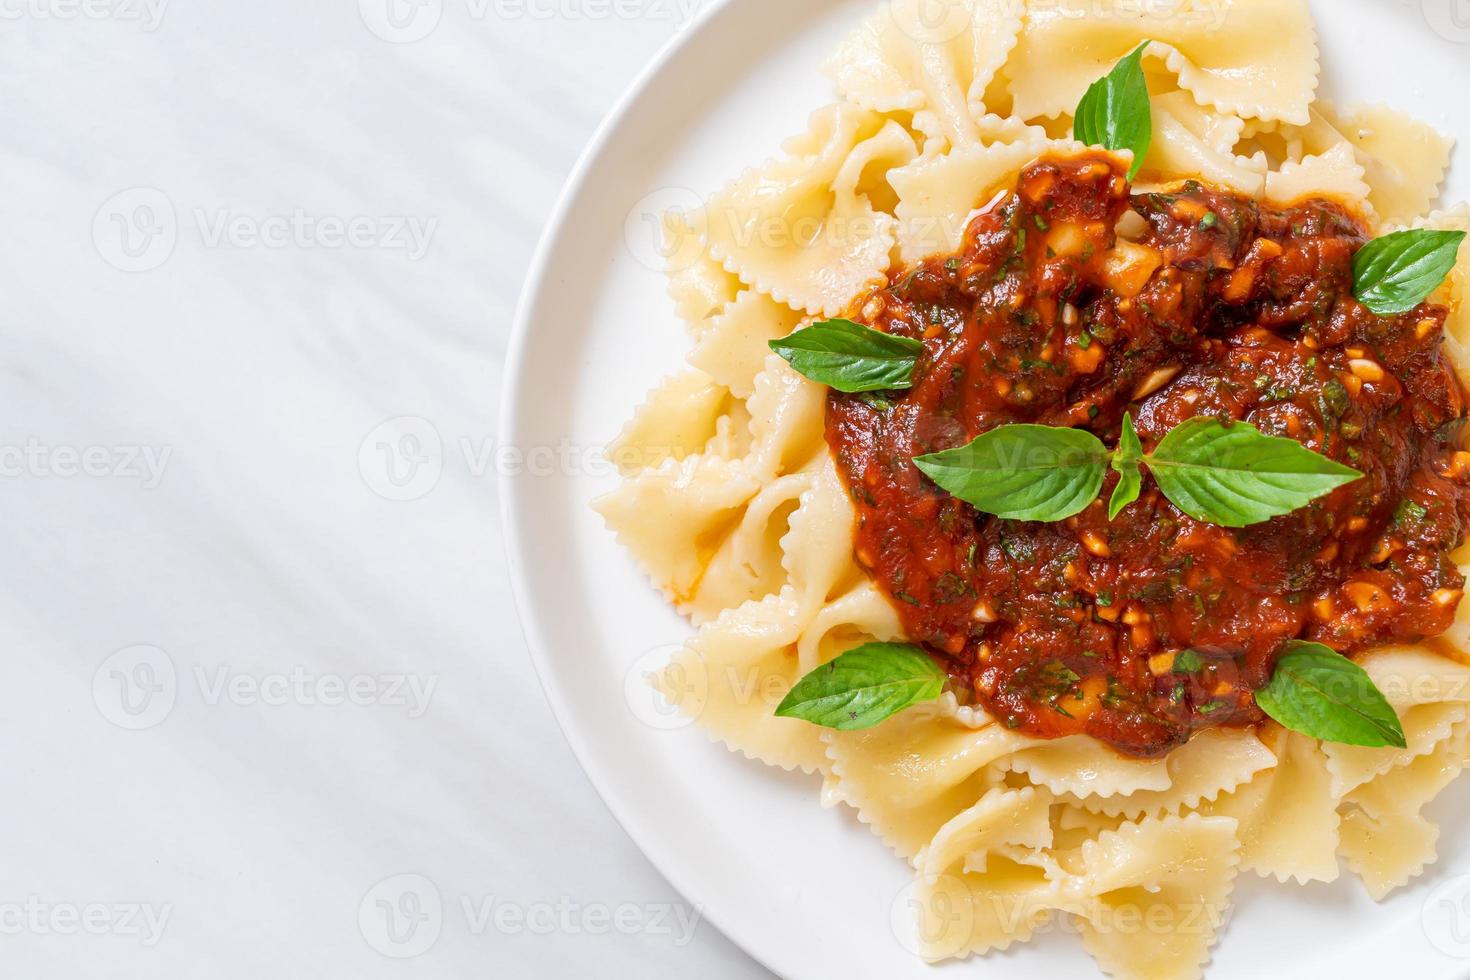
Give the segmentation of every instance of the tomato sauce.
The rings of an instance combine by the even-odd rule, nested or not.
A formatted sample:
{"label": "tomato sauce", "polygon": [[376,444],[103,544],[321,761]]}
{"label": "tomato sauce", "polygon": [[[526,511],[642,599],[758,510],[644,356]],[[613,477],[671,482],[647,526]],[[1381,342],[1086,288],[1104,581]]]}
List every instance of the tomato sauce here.
{"label": "tomato sauce", "polygon": [[[1284,642],[1302,637],[1346,653],[1440,634],[1450,626],[1465,583],[1450,557],[1470,526],[1470,454],[1458,451],[1466,397],[1440,349],[1448,310],[1427,304],[1403,316],[1378,317],[1353,298],[1353,256],[1369,238],[1363,222],[1339,204],[1314,200],[1281,210],[1192,182],[1171,193],[1134,194],[1114,156],[1094,153],[1041,159],[1023,171],[1016,191],[970,221],[958,251],[914,265],[853,305],[853,320],[925,343],[910,391],[830,395],[826,435],[857,508],[856,556],[898,609],[907,633],[944,663],[958,691],[1013,728],[1046,739],[1084,732],[1131,756],[1161,756],[1200,728],[1261,722],[1252,693],[1268,681]],[[1196,415],[1249,422],[1268,434],[1288,437],[1362,472],[1365,477],[1290,515],[1240,530],[1192,520],[1164,498],[1145,472],[1143,497],[1110,522],[1104,505],[1118,477],[1110,472],[1098,503],[1060,523],[1015,522],[982,515],[925,479],[912,457],[954,448],[999,425],[1025,422],[1085,428],[1115,446],[1125,411],[1132,411],[1146,451],[1174,426]]]}

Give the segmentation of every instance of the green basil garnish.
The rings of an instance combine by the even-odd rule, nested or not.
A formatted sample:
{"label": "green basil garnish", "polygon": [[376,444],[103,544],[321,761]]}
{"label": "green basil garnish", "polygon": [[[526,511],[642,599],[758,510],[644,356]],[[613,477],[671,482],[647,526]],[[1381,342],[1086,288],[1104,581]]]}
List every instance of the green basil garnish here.
{"label": "green basil garnish", "polygon": [[1083,511],[1098,496],[1111,454],[1099,438],[1084,430],[1036,425],[1006,425],[983,434],[965,446],[913,459],[914,464],[940,487],[982,511],[1007,519],[1037,521],[1059,521]]}
{"label": "green basil garnish", "polygon": [[1080,102],[1075,113],[1074,138],[1080,142],[1113,150],[1132,150],[1133,163],[1129,173],[1130,180],[1136,176],[1143,164],[1152,140],[1152,115],[1150,99],[1142,63],[1142,57],[1150,42],[1144,42],[1138,49],[1118,63],[1110,73],[1090,87]]}
{"label": "green basil garnish", "polygon": [[813,324],[784,338],[771,341],[769,346],[803,376],[844,393],[857,393],[910,388],[918,358],[923,350],[922,342],[881,332],[846,319],[832,319]]}
{"label": "green basil garnish", "polygon": [[1290,513],[1344,485],[1362,478],[1361,473],[1310,450],[1292,439],[1268,436],[1245,422],[1227,426],[1211,418],[1193,418],[1168,433],[1145,462],[1165,496],[1183,512],[1194,518],[1229,527],[1248,527]]}
{"label": "green basil garnish", "polygon": [[853,731],[871,728],[910,706],[937,699],[943,692],[946,674],[921,647],[906,644],[870,643],[847,652],[802,678],[777,708],[775,715],[803,720],[831,729]]}
{"label": "green basil garnish", "polygon": [[1401,722],[1390,703],[1361,667],[1322,644],[1296,642],[1289,644],[1285,655],[1279,660],[1270,684],[1256,692],[1256,701],[1264,712],[1284,727],[1320,740],[1356,746],[1407,748]]}
{"label": "green basil garnish", "polygon": [[1112,469],[1121,475],[1110,501],[1108,513],[1109,520],[1115,519],[1124,508],[1138,499],[1141,493],[1141,465],[1144,455],[1130,412],[1124,414],[1119,445],[1111,460]]}
{"label": "green basil garnish", "polygon": [[1118,450],[1110,452],[1098,438],[1083,430],[1035,425],[1007,425],[988,431],[963,447],[914,458],[913,463],[939,486],[983,512],[1008,519],[1055,522],[1078,514],[1094,501],[1110,465],[1122,475],[1109,507],[1110,519],[1138,497],[1141,487],[1140,463],[1149,469],[1163,494],[1183,512],[1196,519],[1229,527],[1245,527],[1287,514],[1362,476],[1359,472],[1320,455],[1293,440],[1266,435],[1245,422],[1226,425],[1212,418],[1191,418],[1167,434],[1152,454],[1144,454],[1130,417],[1126,417]]}
{"label": "green basil garnish", "polygon": [[1392,234],[1371,241],[1358,252],[1354,259],[1355,297],[1374,314],[1388,316],[1408,312],[1426,300],[1444,281],[1456,265],[1458,253],[1467,233],[1460,231],[1409,230]]}

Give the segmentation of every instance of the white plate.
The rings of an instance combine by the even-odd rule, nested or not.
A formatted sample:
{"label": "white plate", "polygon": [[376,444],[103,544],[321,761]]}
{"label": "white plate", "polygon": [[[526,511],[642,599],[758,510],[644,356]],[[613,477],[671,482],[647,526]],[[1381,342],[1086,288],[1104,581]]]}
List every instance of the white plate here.
{"label": "white plate", "polygon": [[[1099,975],[1074,936],[1054,934],[979,962],[925,968],[902,946],[889,919],[905,920],[906,867],[847,812],[818,806],[819,779],[767,769],[710,743],[694,728],[663,730],[635,682],[626,696],[628,675],[688,635],[688,628],[650,587],[587,505],[617,481],[595,458],[658,380],[678,369],[690,346],[664,292],[647,219],[664,206],[712,189],[768,156],[833,94],[816,67],[841,33],[874,7],[872,0],[784,3],[767,0],[726,0],[714,6],[635,84],[581,161],[543,240],[527,285],[509,359],[502,444],[526,450],[527,472],[503,481],[504,518],[523,623],[550,701],[587,772],[627,831],[676,887],[739,945],[791,980],[927,978],[979,974],[992,978]],[[1433,807],[1446,826],[1438,866],[1383,906],[1374,906],[1354,880],[1302,888],[1240,876],[1236,909],[1207,976],[1212,980],[1297,976],[1452,978],[1470,969],[1470,850],[1470,831],[1454,820],[1470,801],[1470,786],[1459,786]],[[1345,101],[1381,101],[1418,114],[1463,139],[1470,136],[1462,101],[1470,86],[1470,5],[1463,0],[1324,0],[1316,4],[1325,55],[1324,93]],[[1447,200],[1465,198],[1464,166],[1448,187]]]}

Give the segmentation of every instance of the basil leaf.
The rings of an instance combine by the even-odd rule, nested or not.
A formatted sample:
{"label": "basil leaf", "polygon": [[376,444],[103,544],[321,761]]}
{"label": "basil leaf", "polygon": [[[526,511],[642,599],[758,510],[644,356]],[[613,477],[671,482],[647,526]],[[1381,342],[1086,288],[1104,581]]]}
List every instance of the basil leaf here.
{"label": "basil leaf", "polygon": [[850,731],[871,728],[908,707],[938,698],[943,691],[947,675],[921,647],[903,644],[873,643],[851,650],[805,676],[798,682],[776,710],[776,716],[801,719],[831,729]]}
{"label": "basil leaf", "polygon": [[1152,140],[1152,116],[1150,99],[1141,59],[1150,42],[1146,41],[1130,55],[1118,63],[1108,75],[1091,86],[1080,102],[1075,113],[1074,138],[1081,142],[1114,150],[1132,150],[1133,163],[1129,173],[1130,180],[1136,176],[1143,164]]}
{"label": "basil leaf", "polygon": [[1083,430],[1034,425],[1005,425],[983,434],[965,446],[913,459],[915,465],[937,485],[980,510],[1007,519],[1037,521],[1059,521],[1081,512],[1099,495],[1110,454],[1099,438]]}
{"label": "basil leaf", "polygon": [[1116,519],[1124,508],[1138,499],[1141,493],[1141,473],[1140,464],[1145,456],[1130,413],[1124,414],[1118,450],[1114,453],[1111,468],[1120,475],[1109,505],[1108,516],[1110,521]]}
{"label": "basil leaf", "polygon": [[1358,746],[1407,748],[1402,725],[1392,706],[1361,667],[1322,644],[1293,642],[1278,662],[1271,682],[1256,693],[1257,703],[1265,713],[1287,728],[1320,740]]}
{"label": "basil leaf", "polygon": [[924,347],[920,341],[884,333],[846,319],[833,319],[816,323],[784,338],[770,341],[769,346],[803,376],[844,393],[853,393],[910,388],[917,360]]}
{"label": "basil leaf", "polygon": [[1456,264],[1459,249],[1466,236],[1466,231],[1409,230],[1388,235],[1371,241],[1358,252],[1354,259],[1355,297],[1374,314],[1386,316],[1408,312],[1426,300],[1444,281]]}
{"label": "basil leaf", "polygon": [[1268,436],[1243,421],[1227,426],[1213,418],[1196,417],[1173,429],[1144,460],[1165,496],[1190,517],[1228,527],[1245,527],[1288,514],[1337,488],[1362,478],[1361,473],[1314,452],[1292,439]]}

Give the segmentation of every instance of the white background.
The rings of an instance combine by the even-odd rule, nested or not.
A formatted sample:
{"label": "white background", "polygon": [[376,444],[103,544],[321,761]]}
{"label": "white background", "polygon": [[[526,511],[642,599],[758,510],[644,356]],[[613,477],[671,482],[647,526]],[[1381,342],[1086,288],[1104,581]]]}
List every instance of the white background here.
{"label": "white background", "polygon": [[689,910],[623,835],[583,777],[550,715],[523,646],[505,576],[496,496],[496,432],[503,348],[531,248],[580,149],[635,71],[686,22],[691,1],[392,0],[318,0],[0,0],[0,324],[0,503],[0,973],[8,977],[747,977],[766,975],[705,923],[687,932]]}

